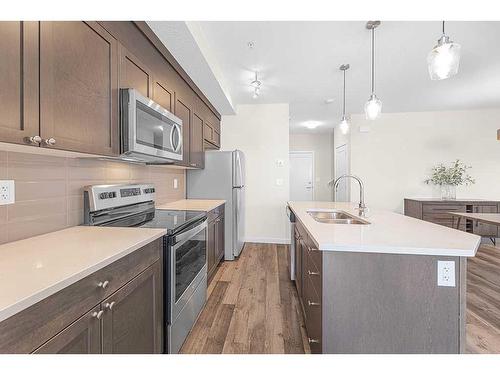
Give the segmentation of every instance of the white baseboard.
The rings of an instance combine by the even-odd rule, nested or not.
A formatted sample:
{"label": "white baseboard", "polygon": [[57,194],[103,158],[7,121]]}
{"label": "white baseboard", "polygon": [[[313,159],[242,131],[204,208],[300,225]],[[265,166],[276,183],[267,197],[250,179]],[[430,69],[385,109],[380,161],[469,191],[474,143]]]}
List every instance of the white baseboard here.
{"label": "white baseboard", "polygon": [[276,238],[258,238],[254,237],[252,238],[245,238],[244,242],[257,243],[262,243],[281,244],[290,244],[290,242],[291,242],[289,238],[284,239]]}

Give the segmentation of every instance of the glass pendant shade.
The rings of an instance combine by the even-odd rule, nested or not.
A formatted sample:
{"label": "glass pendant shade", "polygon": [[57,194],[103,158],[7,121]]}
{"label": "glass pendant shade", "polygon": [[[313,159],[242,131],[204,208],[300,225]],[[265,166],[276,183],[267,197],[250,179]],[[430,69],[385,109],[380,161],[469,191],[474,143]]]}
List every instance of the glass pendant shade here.
{"label": "glass pendant shade", "polygon": [[349,132],[350,128],[350,125],[349,120],[347,117],[343,116],[341,121],[339,124],[339,129],[343,135],[345,135]]}
{"label": "glass pendant shade", "polygon": [[429,52],[427,59],[429,72],[431,80],[439,80],[446,79],[455,75],[458,73],[461,47],[458,43],[451,42],[447,36],[443,36],[438,42],[438,44]]}
{"label": "glass pendant shade", "polygon": [[365,110],[366,119],[371,120],[377,119],[380,116],[382,108],[382,102],[377,97],[375,94],[372,94],[369,99],[366,103],[364,108]]}

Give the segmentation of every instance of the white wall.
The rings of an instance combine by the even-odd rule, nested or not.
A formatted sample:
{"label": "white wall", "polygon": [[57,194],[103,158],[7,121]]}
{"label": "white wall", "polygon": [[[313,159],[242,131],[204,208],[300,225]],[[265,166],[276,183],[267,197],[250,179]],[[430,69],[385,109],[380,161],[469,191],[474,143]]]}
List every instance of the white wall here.
{"label": "white wall", "polygon": [[[289,143],[289,104],[262,104],[260,105],[239,105],[236,109],[236,115],[222,116],[221,149],[226,150],[238,149],[244,151],[246,158],[246,195],[245,240],[249,242],[258,242],[285,243],[289,242],[289,223],[285,211],[285,205],[289,198],[289,175],[288,171]],[[277,166],[277,160],[284,161],[282,166]],[[277,186],[277,180],[281,180],[281,185]]]}
{"label": "white wall", "polygon": [[332,134],[309,134],[290,134],[290,151],[314,151],[314,161],[315,165],[314,170],[315,179],[314,184],[314,200],[318,201],[331,201],[333,198],[333,190],[327,184],[333,177],[333,138]]}
{"label": "white wall", "polygon": [[[388,209],[403,213],[403,198],[408,197],[439,197],[439,190],[435,187],[424,184],[424,179],[429,175],[431,167],[441,162],[446,163],[459,159],[473,167],[469,172],[476,180],[476,185],[457,188],[457,198],[469,198],[500,199],[500,142],[496,138],[496,132],[500,125],[500,109],[486,109],[480,110],[433,112],[393,113],[383,114],[381,118],[371,123],[360,115],[352,116],[352,125],[349,139],[350,141],[351,173],[359,175],[365,183],[365,199],[368,206]],[[355,200],[359,194],[356,184],[351,184],[351,200]],[[369,126],[371,130],[367,133],[359,132],[359,126]],[[335,137],[340,137],[335,129]]]}

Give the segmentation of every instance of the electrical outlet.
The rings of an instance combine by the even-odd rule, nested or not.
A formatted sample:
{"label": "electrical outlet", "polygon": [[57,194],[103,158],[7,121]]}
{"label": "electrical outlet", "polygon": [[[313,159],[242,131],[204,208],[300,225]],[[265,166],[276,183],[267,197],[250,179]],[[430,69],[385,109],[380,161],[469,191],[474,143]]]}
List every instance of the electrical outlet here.
{"label": "electrical outlet", "polygon": [[6,205],[15,203],[15,184],[13,180],[0,180],[0,205]]}
{"label": "electrical outlet", "polygon": [[437,286],[444,286],[455,287],[455,261],[437,261]]}
{"label": "electrical outlet", "polygon": [[174,178],[173,183],[173,187],[174,189],[178,189],[178,179],[176,178]]}

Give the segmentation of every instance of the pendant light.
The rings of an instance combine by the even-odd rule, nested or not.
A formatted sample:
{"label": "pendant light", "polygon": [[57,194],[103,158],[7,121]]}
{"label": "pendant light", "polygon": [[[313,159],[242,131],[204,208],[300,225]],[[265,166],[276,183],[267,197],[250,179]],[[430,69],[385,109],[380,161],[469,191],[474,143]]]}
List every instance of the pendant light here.
{"label": "pendant light", "polygon": [[344,72],[343,73],[343,97],[342,114],[341,121],[339,124],[339,128],[342,134],[346,135],[349,131],[350,127],[350,120],[348,116],[346,116],[346,79],[345,81],[346,75],[346,70],[348,70],[350,66],[349,64],[344,64],[339,67],[339,69]]}
{"label": "pendant light", "polygon": [[257,99],[260,93],[261,83],[260,79],[259,81],[258,78],[258,74],[256,70],[255,75],[255,77],[253,81],[249,84],[253,87],[254,91],[252,97],[254,98],[252,99]]}
{"label": "pendant light", "polygon": [[429,72],[431,80],[441,80],[446,79],[455,75],[458,73],[461,46],[457,43],[454,43],[445,33],[445,21],[442,21],[442,35],[438,41],[437,45],[429,52],[427,59]]}
{"label": "pendant light", "polygon": [[382,107],[382,103],[379,98],[375,94],[374,85],[375,79],[375,70],[374,53],[375,35],[374,37],[375,29],[380,25],[380,21],[368,21],[366,25],[366,29],[371,30],[371,94],[368,101],[366,103],[364,108],[366,117],[369,120],[373,120],[379,117]]}

